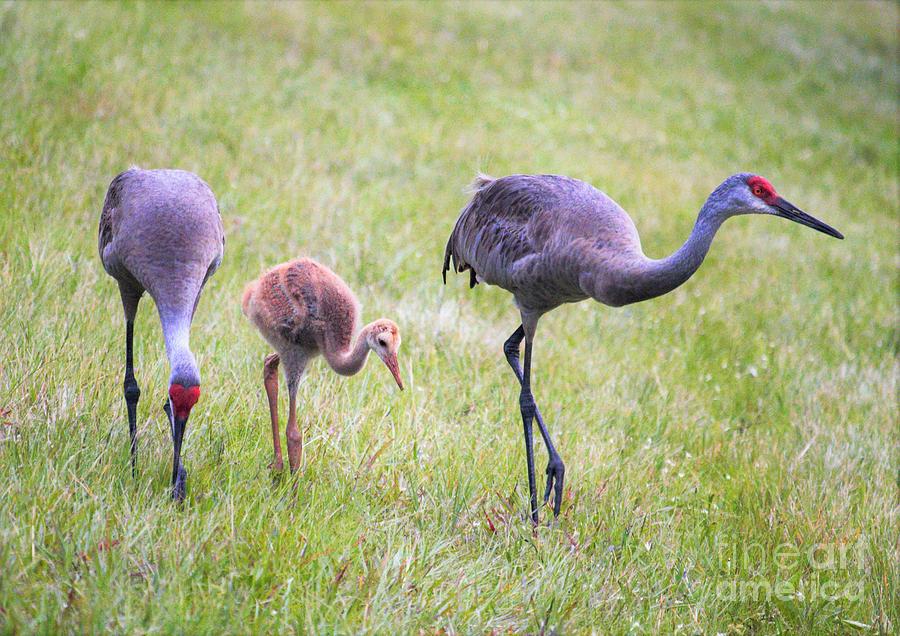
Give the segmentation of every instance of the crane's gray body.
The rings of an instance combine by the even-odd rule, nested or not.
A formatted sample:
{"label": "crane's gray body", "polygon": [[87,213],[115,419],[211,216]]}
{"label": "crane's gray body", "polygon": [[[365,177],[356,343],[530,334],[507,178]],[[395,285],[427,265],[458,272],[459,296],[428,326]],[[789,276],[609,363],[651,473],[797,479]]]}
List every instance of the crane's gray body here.
{"label": "crane's gray body", "polygon": [[[478,177],[473,185],[473,197],[461,213],[451,234],[445,253],[444,272],[449,269],[451,260],[457,272],[471,270],[471,285],[482,282],[499,286],[511,292],[524,317],[538,317],[562,304],[592,298],[606,305],[619,306],[658,296],[681,284],[699,267],[717,229],[725,217],[706,207],[702,210],[693,234],[683,248],[667,259],[655,260],[644,256],[636,227],[626,212],[607,195],[585,182],[559,175],[512,175],[497,179]],[[714,192],[709,201],[717,201]]]}
{"label": "crane's gray body", "polygon": [[224,231],[215,196],[207,184],[195,174],[179,170],[143,170],[134,168],[117,175],[110,184],[100,218],[98,245],[104,268],[119,284],[127,321],[132,321],[141,295],[146,290],[156,303],[164,333],[172,371],[171,381],[187,386],[199,384],[199,372],[188,345],[189,328],[203,286],[220,264],[224,249]]}

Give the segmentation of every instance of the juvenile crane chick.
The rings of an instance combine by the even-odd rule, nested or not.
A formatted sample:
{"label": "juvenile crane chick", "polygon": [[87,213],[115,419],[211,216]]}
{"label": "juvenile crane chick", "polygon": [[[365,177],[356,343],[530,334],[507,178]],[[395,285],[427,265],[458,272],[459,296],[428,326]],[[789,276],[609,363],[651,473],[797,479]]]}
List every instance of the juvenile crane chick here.
{"label": "juvenile crane chick", "polygon": [[398,327],[393,321],[382,318],[364,326],[354,340],[353,335],[358,326],[359,303],[345,282],[328,268],[309,258],[299,258],[274,267],[246,287],[242,300],[243,312],[276,351],[264,359],[264,382],[270,410],[274,449],[274,460],[271,467],[278,471],[283,468],[277,409],[279,363],[283,362],[289,394],[289,413],[286,432],[290,470],[293,474],[302,464],[302,434],[296,422],[296,392],[307,365],[312,358],[321,354],[335,372],[345,376],[355,375],[365,364],[369,351],[373,351],[387,366],[402,391],[403,387],[397,355],[401,340]]}

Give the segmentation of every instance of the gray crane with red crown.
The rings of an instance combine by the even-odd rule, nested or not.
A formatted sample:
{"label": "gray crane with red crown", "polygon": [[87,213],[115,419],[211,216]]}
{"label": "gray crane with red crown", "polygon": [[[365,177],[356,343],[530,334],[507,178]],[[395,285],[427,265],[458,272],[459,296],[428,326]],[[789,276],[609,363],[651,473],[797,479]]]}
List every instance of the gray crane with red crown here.
{"label": "gray crane with red crown", "polygon": [[[745,214],[766,214],[788,219],[842,240],[842,233],[807,214],[781,197],[767,179],[747,172],[732,175],[713,191],[700,211],[691,235],[681,248],[667,258],[657,260],[644,256],[637,230],[628,214],[607,195],[583,181],[556,175],[514,175],[496,179],[479,174],[472,186],[473,197],[460,214],[446,246],[443,268],[444,283],[451,264],[458,273],[469,270],[471,288],[479,282],[496,285],[512,293],[521,315],[521,324],[504,344],[504,353],[520,385],[520,409],[523,422],[532,520],[538,522],[531,423],[536,419],[549,456],[544,504],[554,492],[553,513],[559,516],[565,470],[531,392],[532,347],[539,317],[563,304],[592,298],[603,304],[616,307],[657,297],[679,287],[699,268],[719,227],[730,217]],[[518,364],[521,340],[525,340],[524,369]]]}
{"label": "gray crane with red crown", "polygon": [[100,219],[98,245],[103,267],[118,283],[126,321],[126,354],[124,394],[128,412],[132,473],[136,474],[136,451],[137,445],[136,412],[140,391],[133,373],[133,341],[134,323],[139,301],[145,291],[154,299],[160,317],[170,369],[168,398],[164,407],[170,422],[174,450],[172,478],[172,498],[180,502],[185,496],[186,472],[181,460],[181,448],[189,416],[200,395],[200,372],[189,343],[191,323],[204,285],[221,263],[224,249],[224,231],[215,196],[209,186],[195,174],[179,170],[144,170],[132,168],[115,177],[108,188]]}

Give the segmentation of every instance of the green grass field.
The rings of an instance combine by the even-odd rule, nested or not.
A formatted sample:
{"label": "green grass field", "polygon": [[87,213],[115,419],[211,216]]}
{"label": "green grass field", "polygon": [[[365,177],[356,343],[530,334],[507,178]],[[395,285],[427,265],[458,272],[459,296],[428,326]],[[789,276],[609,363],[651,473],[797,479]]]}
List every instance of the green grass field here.
{"label": "green grass field", "polygon": [[[635,634],[895,633],[900,629],[898,433],[898,7],[897,3],[581,4],[48,4],[13,2],[0,4],[0,631],[4,633]],[[509,295],[493,287],[468,290],[465,275],[440,284],[444,244],[475,171],[564,173],[596,184],[631,212],[650,256],[664,256],[682,244],[706,195],[730,173],[747,170],[765,175],[792,202],[845,232],[843,243],[781,219],[740,217],[725,224],[695,279],[667,296],[620,310],[588,302],[561,308],[541,321],[535,352],[534,390],[568,469],[562,516],[533,530],[525,517],[527,490],[518,390],[500,349],[518,320]],[[97,259],[96,229],[106,187],[114,175],[131,165],[192,169],[217,192],[227,235],[224,264],[205,290],[191,339],[203,376],[203,395],[190,421],[185,448],[189,495],[182,510],[170,502],[171,440],[162,407],[169,372],[153,301],[143,301],[136,328],[136,372],[140,387],[138,476],[131,479],[122,384],[125,330],[117,289]],[[339,378],[319,360],[299,390],[307,463],[293,494],[289,478],[272,482],[269,418],[261,380],[266,345],[239,311],[242,286],[272,264],[307,254],[333,267],[358,294],[365,321],[389,316],[402,328],[402,394],[376,359],[356,378]],[[538,442],[536,454],[540,476],[547,458]]]}

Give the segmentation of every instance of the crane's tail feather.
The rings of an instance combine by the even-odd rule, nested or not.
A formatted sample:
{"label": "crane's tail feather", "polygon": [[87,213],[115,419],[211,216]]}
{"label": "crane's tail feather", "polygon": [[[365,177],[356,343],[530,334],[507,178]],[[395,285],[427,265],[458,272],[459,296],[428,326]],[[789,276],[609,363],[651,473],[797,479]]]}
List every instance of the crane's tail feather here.
{"label": "crane's tail feather", "polygon": [[470,288],[474,287],[478,282],[476,273],[472,267],[457,255],[454,249],[454,240],[472,206],[475,195],[494,182],[494,178],[479,172],[465,190],[474,198],[463,208],[446,245],[443,264],[442,276],[444,284],[446,284],[446,276],[452,263],[454,271],[460,273],[470,269]]}
{"label": "crane's tail feather", "polygon": [[452,255],[452,251],[451,247],[452,243],[452,234],[446,245],[442,272],[443,284],[446,285],[447,277],[447,272],[450,267],[450,263]]}
{"label": "crane's tail feather", "polygon": [[470,184],[466,187],[464,191],[469,194],[475,194],[495,181],[496,179],[490,176],[480,172],[478,172]]}

